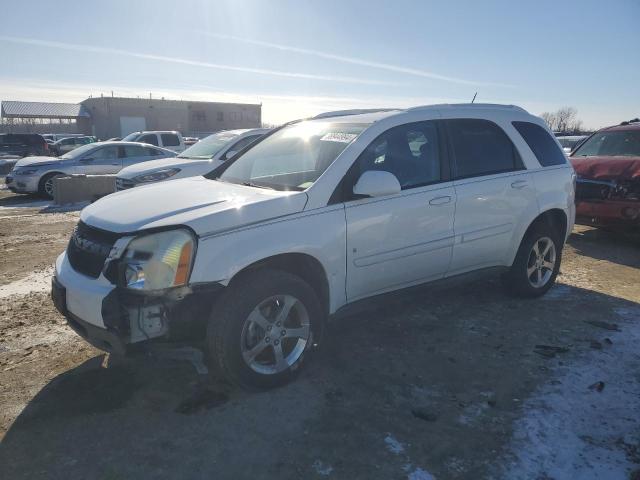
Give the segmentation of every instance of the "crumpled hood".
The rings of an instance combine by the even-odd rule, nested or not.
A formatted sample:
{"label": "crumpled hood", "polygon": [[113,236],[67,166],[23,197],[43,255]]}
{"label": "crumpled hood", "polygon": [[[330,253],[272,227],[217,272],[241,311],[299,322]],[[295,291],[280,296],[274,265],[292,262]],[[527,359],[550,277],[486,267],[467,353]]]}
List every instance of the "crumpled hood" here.
{"label": "crumpled hood", "polygon": [[21,159],[16,162],[15,167],[34,166],[41,164],[53,164],[63,161],[56,157],[46,156],[33,156],[31,157],[25,157]]}
{"label": "crumpled hood", "polygon": [[570,157],[571,162],[578,176],[585,178],[603,180],[617,180],[624,179],[629,180],[640,179],[640,157],[625,157],[598,156],[594,157]]}
{"label": "crumpled hood", "polygon": [[163,159],[141,162],[127,167],[123,169],[118,173],[118,177],[127,179],[131,179],[139,175],[152,173],[156,171],[168,168],[176,168],[187,169],[190,171],[202,171],[202,174],[206,174],[218,166],[221,162],[208,159],[201,160],[187,159],[173,157]]}
{"label": "crumpled hood", "polygon": [[106,196],[85,208],[81,211],[81,219],[84,223],[104,230],[121,233],[174,225],[188,225],[198,234],[221,232],[258,222],[303,211],[308,196],[303,192],[284,192],[238,185],[211,180],[200,177],[190,177],[169,182],[162,182],[129,189]]}

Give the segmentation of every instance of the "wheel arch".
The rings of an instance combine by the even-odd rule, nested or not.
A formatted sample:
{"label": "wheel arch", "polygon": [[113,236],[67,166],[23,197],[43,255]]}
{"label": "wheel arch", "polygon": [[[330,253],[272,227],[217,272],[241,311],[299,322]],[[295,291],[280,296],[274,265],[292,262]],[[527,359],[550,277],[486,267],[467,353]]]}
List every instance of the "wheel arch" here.
{"label": "wheel arch", "polygon": [[330,306],[330,289],[327,274],[323,265],[316,257],[306,253],[296,253],[292,252],[273,255],[254,262],[237,271],[230,280],[228,285],[231,286],[241,281],[243,277],[259,269],[265,269],[270,268],[284,271],[299,277],[311,286],[311,288],[315,291],[322,306],[325,316],[328,315]]}

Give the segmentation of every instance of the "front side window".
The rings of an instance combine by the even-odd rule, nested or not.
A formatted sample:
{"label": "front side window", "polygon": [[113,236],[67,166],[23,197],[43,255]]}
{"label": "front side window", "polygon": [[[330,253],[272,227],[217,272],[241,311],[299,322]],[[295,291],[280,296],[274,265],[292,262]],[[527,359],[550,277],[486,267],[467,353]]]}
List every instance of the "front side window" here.
{"label": "front side window", "polygon": [[480,119],[455,119],[446,121],[451,140],[454,159],[455,178],[464,178],[494,174],[511,171],[523,168],[520,158],[513,144],[505,132],[497,125],[491,121]]}
{"label": "front side window", "polygon": [[583,143],[572,155],[572,157],[593,156],[640,156],[640,129],[637,130],[605,131],[596,133]]}
{"label": "front side window", "polygon": [[568,163],[565,156],[549,133],[545,129],[540,126],[530,122],[514,121],[513,125],[523,138],[534,154],[541,166],[549,166],[562,165]]}
{"label": "front side window", "polygon": [[179,146],[180,142],[178,136],[175,134],[161,134],[161,139],[164,146]]}
{"label": "front side window", "polygon": [[372,170],[385,171],[393,174],[398,180],[403,190],[438,182],[442,180],[440,147],[438,139],[438,131],[435,121],[425,121],[398,126],[390,129],[374,140],[359,157],[349,175],[354,182],[366,171]]}
{"label": "front side window", "polygon": [[304,121],[284,127],[266,138],[230,163],[221,173],[214,171],[217,179],[228,182],[282,190],[304,190],[310,187],[344,150],[369,124],[334,123],[319,121]]}

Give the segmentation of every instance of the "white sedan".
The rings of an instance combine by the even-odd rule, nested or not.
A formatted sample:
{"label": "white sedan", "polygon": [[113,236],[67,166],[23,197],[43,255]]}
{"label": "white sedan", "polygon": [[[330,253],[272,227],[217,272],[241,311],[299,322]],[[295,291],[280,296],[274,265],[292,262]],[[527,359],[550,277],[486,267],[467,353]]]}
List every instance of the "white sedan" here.
{"label": "white sedan", "polygon": [[270,131],[270,129],[260,128],[222,131],[209,136],[190,147],[176,157],[153,161],[131,166],[121,170],[116,179],[116,190],[122,190],[145,184],[188,177],[199,176],[207,174]]}

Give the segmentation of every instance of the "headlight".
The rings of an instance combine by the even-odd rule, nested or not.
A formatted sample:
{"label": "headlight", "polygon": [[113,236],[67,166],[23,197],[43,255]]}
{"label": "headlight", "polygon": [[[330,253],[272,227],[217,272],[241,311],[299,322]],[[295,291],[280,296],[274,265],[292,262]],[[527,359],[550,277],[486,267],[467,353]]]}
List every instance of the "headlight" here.
{"label": "headlight", "polygon": [[25,168],[21,169],[17,169],[12,172],[15,176],[22,175],[31,175],[37,172],[37,168]]}
{"label": "headlight", "polygon": [[179,168],[169,168],[167,169],[159,170],[152,173],[140,175],[133,178],[136,183],[144,183],[161,181],[166,179],[176,174],[182,170]]}
{"label": "headlight", "polygon": [[124,265],[124,281],[127,288],[139,290],[158,290],[187,284],[191,270],[192,262],[195,251],[195,238],[186,228],[161,232],[148,234],[134,239],[129,244],[121,260]]}

